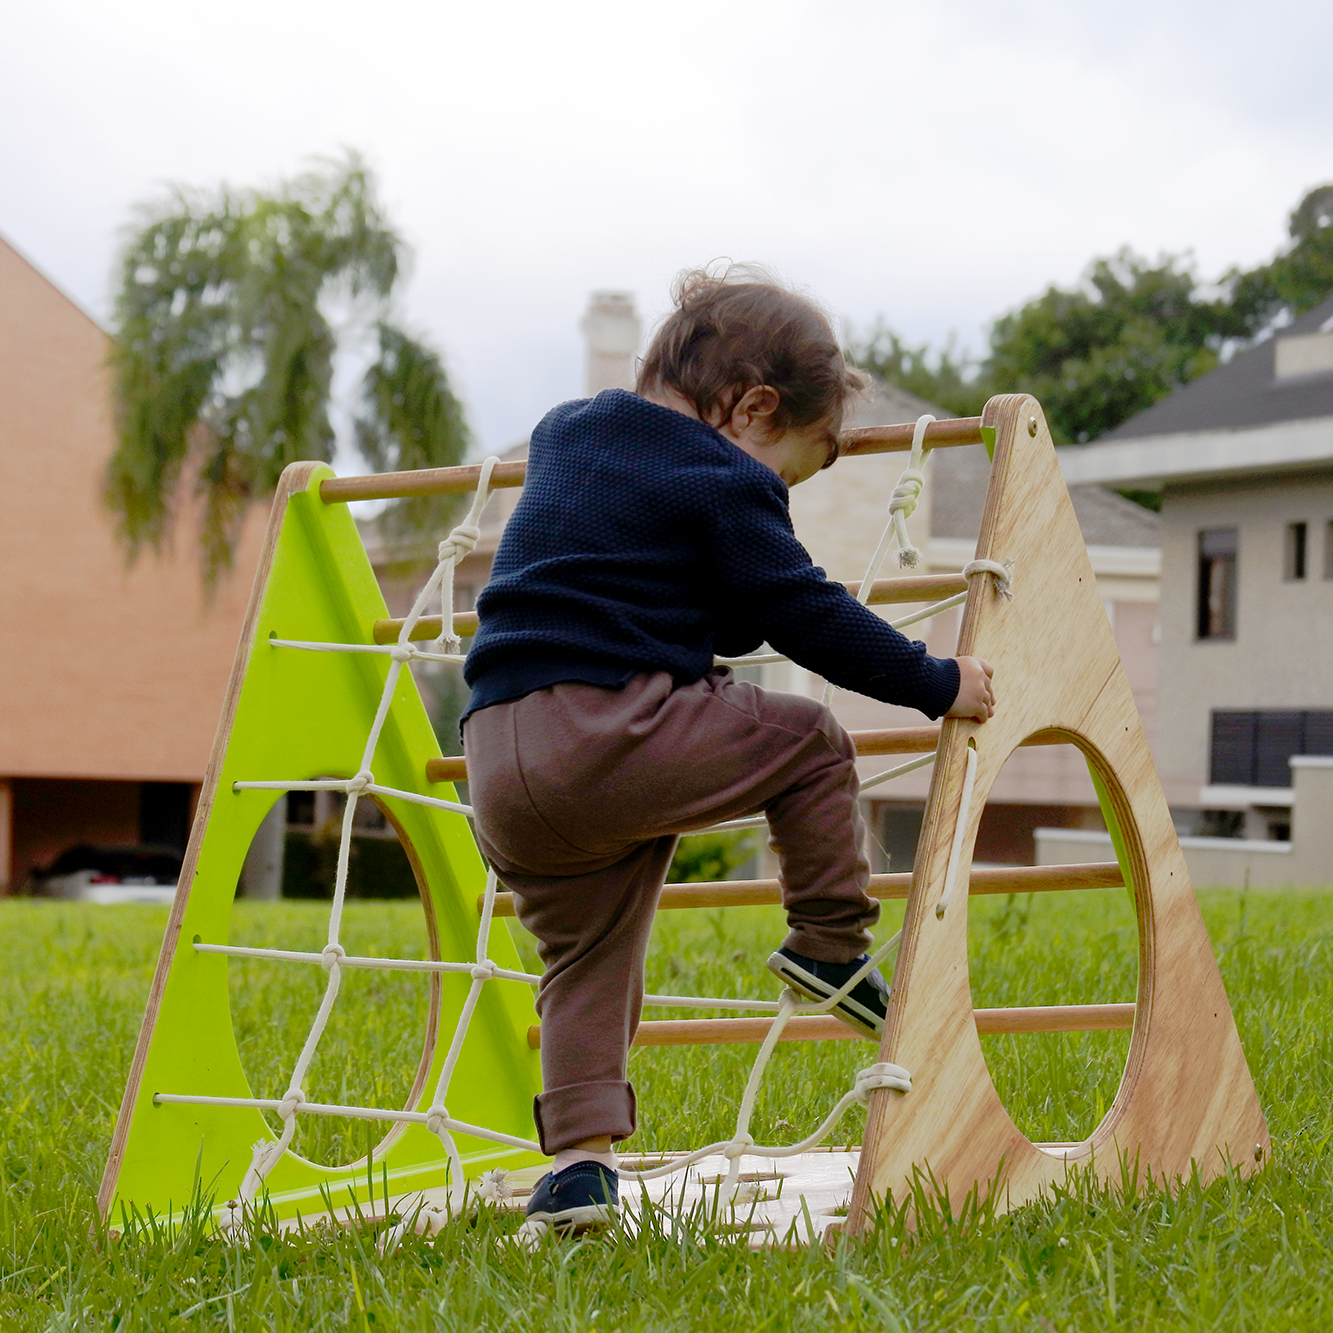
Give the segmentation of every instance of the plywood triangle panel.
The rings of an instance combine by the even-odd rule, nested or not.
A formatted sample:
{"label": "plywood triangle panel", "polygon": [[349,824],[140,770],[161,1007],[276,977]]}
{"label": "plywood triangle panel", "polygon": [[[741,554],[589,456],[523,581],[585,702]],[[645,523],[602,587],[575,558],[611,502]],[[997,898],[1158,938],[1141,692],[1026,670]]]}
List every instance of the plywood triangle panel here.
{"label": "plywood triangle panel", "polygon": [[[1232,1165],[1251,1172],[1269,1156],[1268,1134],[1224,987],[1041,408],[1025,394],[992,398],[983,417],[983,434],[993,452],[993,467],[976,555],[980,559],[1013,563],[1013,600],[1000,596],[990,575],[972,578],[957,651],[992,663],[998,710],[987,723],[946,719],[918,847],[880,1058],[906,1067],[912,1074],[912,1091],[873,1093],[848,1227],[856,1232],[872,1225],[876,1200],[905,1197],[915,1176],[928,1170],[957,1207],[972,1189],[1001,1189],[1001,1206],[1015,1206],[1064,1178],[1071,1165],[1085,1165],[1107,1180],[1118,1178],[1123,1158],[1168,1185],[1196,1170],[1206,1181]],[[967,885],[976,834],[987,793],[1011,753],[1024,739],[1043,733],[1076,744],[1088,759],[1135,907],[1139,930],[1139,983],[1128,1059],[1115,1101],[1089,1138],[1078,1144],[1035,1145],[1016,1128],[992,1082],[973,1017],[967,950]],[[963,887],[939,915],[962,800],[969,747],[975,747],[976,771],[954,877]]]}

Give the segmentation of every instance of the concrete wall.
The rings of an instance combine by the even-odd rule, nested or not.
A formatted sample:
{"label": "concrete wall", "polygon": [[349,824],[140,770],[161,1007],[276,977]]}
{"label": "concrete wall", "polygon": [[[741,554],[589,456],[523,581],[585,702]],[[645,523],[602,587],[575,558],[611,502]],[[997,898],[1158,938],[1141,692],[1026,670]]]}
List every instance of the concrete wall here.
{"label": "concrete wall", "polygon": [[[1319,887],[1333,885],[1333,757],[1294,757],[1291,761],[1295,796],[1291,842],[1218,838],[1184,837],[1179,840],[1195,887],[1275,887],[1280,886]],[[1053,865],[1113,860],[1114,855],[1109,834],[1041,827],[1035,831],[1036,864]]]}
{"label": "concrete wall", "polygon": [[[1160,620],[1158,711],[1153,738],[1154,754],[1171,804],[1196,805],[1208,777],[1211,711],[1215,709],[1333,709],[1333,579],[1324,578],[1324,534],[1333,514],[1333,467],[1288,476],[1213,483],[1169,484],[1163,489],[1163,560]],[[1232,642],[1196,639],[1197,539],[1201,529],[1237,527],[1237,637]],[[1299,520],[1309,523],[1308,575],[1301,583],[1284,581],[1285,525]]]}

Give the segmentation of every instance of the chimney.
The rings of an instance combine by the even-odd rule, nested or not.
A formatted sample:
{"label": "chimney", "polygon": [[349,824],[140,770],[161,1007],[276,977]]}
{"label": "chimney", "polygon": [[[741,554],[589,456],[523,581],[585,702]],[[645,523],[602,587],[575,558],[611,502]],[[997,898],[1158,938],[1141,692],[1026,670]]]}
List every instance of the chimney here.
{"label": "chimney", "polygon": [[635,377],[634,359],[639,347],[641,322],[635,310],[632,293],[617,291],[596,291],[591,295],[587,312],[579,324],[586,341],[585,391],[589,397],[607,388],[633,389]]}

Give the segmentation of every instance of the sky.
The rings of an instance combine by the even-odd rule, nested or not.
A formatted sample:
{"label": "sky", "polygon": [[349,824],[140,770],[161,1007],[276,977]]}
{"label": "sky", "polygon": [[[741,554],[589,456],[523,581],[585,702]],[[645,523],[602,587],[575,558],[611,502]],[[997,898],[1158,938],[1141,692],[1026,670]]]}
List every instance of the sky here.
{"label": "sky", "polygon": [[270,186],[325,157],[355,148],[375,170],[387,210],[415,256],[398,313],[442,352],[481,452],[508,448],[554,403],[582,392],[581,315],[594,288],[631,290],[649,325],[668,309],[673,276],[718,258],[761,262],[819,298],[853,335],[881,317],[907,339],[983,350],[989,322],[1053,284],[1072,285],[1092,258],[1127,245],[1147,256],[1190,251],[1203,278],[1268,258],[1286,237],[1286,216],[1307,189],[1333,179],[1333,100],[1326,95],[1333,8],[1326,0],[1120,0],[1115,6],[1083,0],[817,0],[717,0],[532,2],[231,0],[225,7],[180,0],[52,0],[7,9],[0,52],[0,233],[94,316],[109,321],[117,249],[140,208],[176,185]]}

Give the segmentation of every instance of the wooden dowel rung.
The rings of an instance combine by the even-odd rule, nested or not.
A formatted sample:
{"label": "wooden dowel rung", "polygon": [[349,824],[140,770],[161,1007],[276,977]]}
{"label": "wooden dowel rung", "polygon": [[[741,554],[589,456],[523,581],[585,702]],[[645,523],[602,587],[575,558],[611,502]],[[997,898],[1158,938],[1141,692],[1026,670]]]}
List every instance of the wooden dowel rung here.
{"label": "wooden dowel rung", "polygon": [[987,1035],[1126,1030],[1132,1029],[1136,1006],[1132,1003],[1019,1007],[974,1010],[974,1017],[979,1035]]}
{"label": "wooden dowel rung", "polygon": [[[482,465],[463,466],[327,479],[320,484],[320,497],[326,503],[345,502],[353,500],[390,499],[429,495],[465,493],[476,489],[481,475]],[[493,469],[490,482],[491,489],[520,487],[523,483],[526,469],[525,461],[499,462]]]}
{"label": "wooden dowel rung", "polygon": [[[942,600],[967,591],[968,581],[960,574],[944,574],[943,575],[913,576],[879,579],[874,582],[867,600],[869,605],[885,605],[905,603],[927,603]],[[859,596],[861,581],[850,581],[844,585],[853,596]]]}
{"label": "wooden dowel rung", "polygon": [[[1123,887],[1123,879],[1117,862],[1067,865],[973,869],[970,880],[970,895],[1000,895]],[[781,893],[778,879],[747,880],[666,885],[659,903],[659,911],[725,907],[752,907],[781,904]],[[910,873],[871,875],[867,893],[878,900],[899,900],[907,898],[912,878]],[[495,896],[495,916],[515,916],[512,895],[503,891]]]}
{"label": "wooden dowel rung", "polygon": [[[910,450],[916,423],[849,429],[840,436],[840,456],[849,456]],[[923,442],[930,448],[970,445],[984,442],[981,432],[982,417],[970,417],[940,420],[927,424]]]}
{"label": "wooden dowel rung", "polygon": [[873,756],[927,753],[935,750],[939,744],[940,728],[938,724],[921,726],[860,731],[850,733],[859,756]]}
{"label": "wooden dowel rung", "polygon": [[[1129,1030],[1133,1026],[1135,1007],[1133,1003],[979,1009],[972,1011],[979,1035],[1026,1034],[1083,1031]],[[641,1023],[632,1045],[636,1047],[748,1043],[758,1043],[764,1039],[775,1020],[766,1016],[729,1019],[660,1020]],[[838,1019],[827,1015],[798,1015],[789,1020],[780,1037],[779,1042],[864,1039]],[[540,1024],[528,1028],[528,1045],[534,1049],[540,1048]]]}
{"label": "wooden dowel rung", "polygon": [[[320,497],[327,503],[468,492],[475,489],[481,477],[481,465],[472,465],[327,479],[320,484]],[[850,429],[841,435],[840,454],[847,456],[910,450],[915,423]],[[940,420],[929,424],[923,440],[930,448],[981,443],[981,417]],[[525,461],[499,462],[493,469],[490,484],[493,489],[522,486],[526,469]]]}
{"label": "wooden dowel rung", "polygon": [[451,756],[427,761],[426,772],[427,781],[434,783],[447,782],[454,783],[465,782],[467,778],[466,761],[464,756]]}
{"label": "wooden dowel rung", "polygon": [[[404,623],[404,619],[382,619],[376,621],[373,627],[373,642],[383,645],[395,643]],[[415,625],[409,639],[414,642],[432,640],[440,635],[442,624],[442,616],[423,616]],[[452,617],[454,633],[460,638],[474,635],[478,627],[478,616],[476,612],[456,612]]]}
{"label": "wooden dowel rung", "polygon": [[[858,753],[869,756],[923,753],[934,750],[938,744],[940,729],[937,725],[886,729],[850,733]],[[464,756],[449,756],[426,761],[426,777],[429,782],[460,781],[467,780]]]}
{"label": "wooden dowel rung", "polygon": [[[866,757],[875,756],[927,753],[937,748],[941,728],[937,725],[859,731],[850,733],[858,755]],[[457,782],[466,780],[466,766],[464,756],[449,756],[426,761],[426,778],[428,782]],[[1024,747],[1067,743],[1066,738],[1055,732],[1043,732],[1022,741]]]}
{"label": "wooden dowel rung", "polygon": [[[870,605],[884,605],[942,600],[967,589],[967,581],[960,575],[939,575],[881,579],[875,582],[868,600]],[[388,618],[375,621],[372,640],[379,645],[395,643],[404,622],[402,618]],[[442,620],[441,616],[423,616],[414,626],[410,639],[415,642],[434,639],[440,635]],[[460,638],[475,634],[479,623],[476,611],[455,612],[452,618],[454,631]],[[859,594],[860,582],[854,581],[844,585],[854,595]]]}

